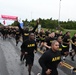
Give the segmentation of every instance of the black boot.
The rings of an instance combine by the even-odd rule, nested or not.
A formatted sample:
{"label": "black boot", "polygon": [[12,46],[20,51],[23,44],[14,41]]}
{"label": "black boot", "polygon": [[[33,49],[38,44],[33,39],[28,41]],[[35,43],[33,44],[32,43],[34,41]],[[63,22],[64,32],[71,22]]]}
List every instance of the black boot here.
{"label": "black boot", "polygon": [[21,54],[20,59],[20,61],[23,61],[23,54]]}
{"label": "black boot", "polygon": [[76,68],[74,68],[73,71],[76,71]]}
{"label": "black boot", "polygon": [[72,55],[71,60],[74,61],[74,57]]}
{"label": "black boot", "polygon": [[31,75],[30,72],[29,75]]}
{"label": "black boot", "polygon": [[25,66],[27,67],[27,62],[25,62]]}

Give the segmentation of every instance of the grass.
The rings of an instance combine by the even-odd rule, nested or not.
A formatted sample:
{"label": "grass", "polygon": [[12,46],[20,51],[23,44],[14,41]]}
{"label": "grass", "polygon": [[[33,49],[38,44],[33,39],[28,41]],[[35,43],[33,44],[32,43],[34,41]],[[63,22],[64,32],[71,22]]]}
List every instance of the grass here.
{"label": "grass", "polygon": [[70,30],[66,29],[62,32],[64,33],[68,31],[70,32],[71,36],[71,37],[74,36],[75,32],[76,34],[76,30]]}
{"label": "grass", "polygon": [[[71,37],[74,36],[75,32],[76,34],[76,30],[74,30],[64,29],[63,34],[67,32],[68,30],[70,32],[71,36]],[[56,30],[54,29],[49,29],[54,31]],[[45,28],[41,28],[44,29],[45,32],[46,28]]]}

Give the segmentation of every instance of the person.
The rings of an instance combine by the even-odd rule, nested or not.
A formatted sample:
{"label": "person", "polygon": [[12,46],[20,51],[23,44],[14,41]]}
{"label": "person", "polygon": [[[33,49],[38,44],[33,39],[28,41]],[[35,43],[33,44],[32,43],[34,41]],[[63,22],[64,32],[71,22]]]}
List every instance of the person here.
{"label": "person", "polygon": [[72,51],[70,55],[71,55],[71,60],[74,61],[74,57],[76,53],[76,32],[72,38]]}
{"label": "person", "polygon": [[39,59],[39,63],[42,68],[42,72],[41,75],[58,75],[57,67],[59,63],[62,65],[64,64],[61,62],[61,54],[58,49],[59,49],[59,44],[57,40],[53,40],[55,41],[52,41],[51,45],[51,49],[47,50]]}
{"label": "person", "polygon": [[59,43],[59,50],[61,53],[62,55],[62,47],[63,49],[62,42],[62,37],[60,35],[57,39],[57,40]]}
{"label": "person", "polygon": [[40,43],[40,50],[44,50],[43,51],[45,50],[43,49],[44,47],[43,43],[44,45],[45,36],[45,31],[42,29],[41,28],[39,35],[40,41],[39,39]]}
{"label": "person", "polygon": [[15,34],[17,35],[15,37],[16,41],[16,45],[17,47],[20,37],[20,33],[18,29],[17,29]]}
{"label": "person", "polygon": [[3,27],[2,30],[3,40],[6,40],[7,34],[6,36],[7,31],[6,27]]}
{"label": "person", "polygon": [[68,30],[63,38],[63,46],[64,46],[62,50],[62,52],[64,56],[63,55],[63,60],[65,60],[65,57],[68,56],[69,52],[70,43],[71,39],[70,36],[70,32]]}
{"label": "person", "polygon": [[34,33],[37,27],[38,27],[39,21],[38,19],[36,22],[36,26],[31,30],[29,32],[29,28],[27,27],[23,29],[21,27],[19,22],[17,21],[16,20],[17,24],[18,27],[20,31],[21,35],[22,33],[22,38],[24,42],[27,38],[28,40],[29,34],[30,33]]}
{"label": "person", "polygon": [[60,35],[58,30],[56,30],[55,33],[55,38],[57,39]]}
{"label": "person", "polygon": [[59,50],[61,53],[61,57],[63,62],[65,59],[65,55],[63,49],[66,49],[66,46],[63,45],[62,37],[60,35],[57,39],[57,40],[59,43]]}
{"label": "person", "polygon": [[46,49],[47,51],[50,47],[51,49],[51,43],[54,39],[55,41],[55,32],[50,32],[52,33],[49,33],[48,37],[45,38],[44,47],[45,45]]}
{"label": "person", "polygon": [[62,39],[63,36],[63,32],[61,30],[59,33],[59,37],[60,35]]}
{"label": "person", "polygon": [[[38,27],[39,21],[40,20],[37,20],[36,25],[37,26],[33,27],[35,28],[29,31],[29,28],[26,27],[25,29],[22,29],[19,22],[17,21],[16,20],[17,24],[17,25],[19,29],[21,34],[22,34],[22,38],[23,42],[29,38],[29,33],[34,33],[37,27]],[[25,53],[21,51],[20,60],[20,61],[24,61],[24,56],[25,58],[24,54]]]}
{"label": "person", "polygon": [[26,66],[28,66],[28,71],[29,75],[31,75],[31,70],[33,65],[34,59],[34,52],[38,51],[37,50],[36,40],[35,42],[34,38],[34,33],[30,33],[29,35],[29,39],[25,40],[22,44],[21,46],[22,50],[23,53],[24,51],[26,58]]}

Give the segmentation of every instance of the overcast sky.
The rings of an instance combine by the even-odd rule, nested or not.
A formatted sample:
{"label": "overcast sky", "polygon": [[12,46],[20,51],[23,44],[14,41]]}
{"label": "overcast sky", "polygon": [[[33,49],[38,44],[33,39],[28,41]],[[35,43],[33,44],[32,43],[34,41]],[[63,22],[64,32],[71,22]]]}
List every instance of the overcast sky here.
{"label": "overcast sky", "polygon": [[[4,15],[17,16],[23,20],[25,20],[27,18],[29,20],[34,19],[38,19],[39,17],[43,19],[44,18],[45,19],[50,18],[55,19],[59,19],[59,4],[60,0],[0,0],[0,15]],[[60,20],[63,21],[67,21],[68,19],[73,20],[75,20],[76,22],[76,0],[61,0],[61,4],[60,2],[61,6],[60,13]]]}

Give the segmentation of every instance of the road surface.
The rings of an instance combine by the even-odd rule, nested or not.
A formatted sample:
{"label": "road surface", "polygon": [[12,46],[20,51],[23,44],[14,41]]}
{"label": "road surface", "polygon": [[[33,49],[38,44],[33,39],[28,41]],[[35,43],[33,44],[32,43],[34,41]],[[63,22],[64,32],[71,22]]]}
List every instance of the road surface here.
{"label": "road surface", "polygon": [[[28,75],[27,67],[25,67],[25,64],[21,63],[20,60],[20,49],[21,43],[20,41],[17,47],[15,44],[15,39],[11,38],[13,39],[8,39],[8,38],[5,40],[3,40],[0,36],[0,75]],[[40,52],[37,52],[35,55],[35,59],[34,64],[32,70],[32,75],[38,75],[36,74],[41,73],[41,68],[38,62],[39,57],[42,55]],[[60,67],[59,65],[58,69],[59,75],[76,75],[76,73],[75,72],[71,74],[71,70],[69,68],[65,67]],[[75,57],[75,61],[71,61],[70,56],[68,56],[65,61],[65,62],[71,66],[76,67],[76,55]]]}

